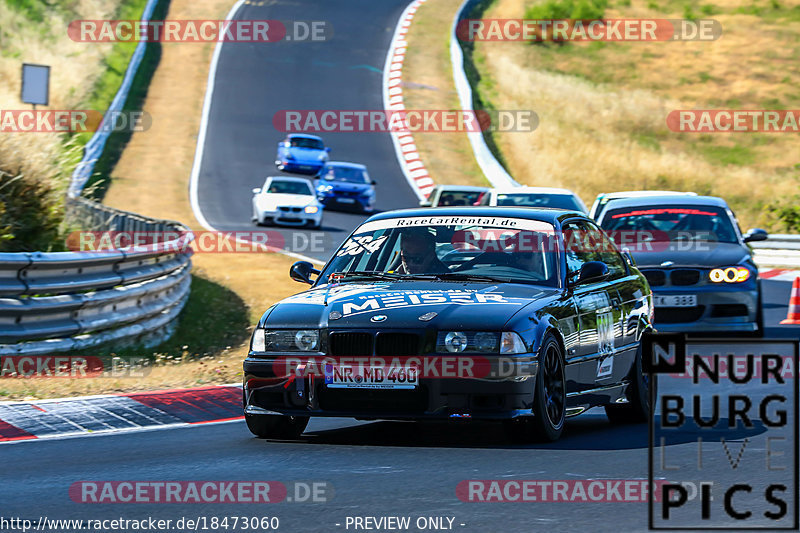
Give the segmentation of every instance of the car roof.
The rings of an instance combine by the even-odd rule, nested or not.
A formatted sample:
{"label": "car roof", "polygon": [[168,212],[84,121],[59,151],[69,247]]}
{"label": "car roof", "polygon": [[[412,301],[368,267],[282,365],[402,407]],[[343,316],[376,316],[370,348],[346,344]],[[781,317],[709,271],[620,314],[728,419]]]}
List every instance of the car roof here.
{"label": "car roof", "polygon": [[721,208],[728,208],[727,203],[722,198],[709,196],[689,196],[667,195],[658,195],[656,196],[645,196],[614,199],[609,201],[603,213],[605,213],[612,209],[653,205],[669,204],[674,205],[687,205],[694,206],[698,205],[711,206]]}
{"label": "car roof", "polygon": [[340,161],[330,161],[326,163],[326,166],[334,166],[344,168],[349,168],[366,169],[366,165],[356,163]]}
{"label": "car roof", "polygon": [[290,134],[287,136],[289,139],[300,138],[305,138],[317,140],[322,141],[322,138],[318,136],[307,134]]}
{"label": "car roof", "polygon": [[522,193],[551,194],[560,194],[576,196],[574,192],[568,189],[562,188],[543,187],[523,186],[518,187],[509,187],[495,188],[490,191],[499,194]]}
{"label": "car roof", "polygon": [[459,206],[455,207],[412,208],[390,211],[374,215],[368,219],[368,221],[407,217],[430,217],[439,215],[444,216],[489,217],[520,218],[548,222],[555,225],[565,218],[579,217],[590,220],[584,213],[560,209],[539,207],[501,207],[479,206]]}
{"label": "car roof", "polygon": [[483,192],[489,190],[489,188],[480,186],[458,185],[438,185],[439,190],[444,191],[458,191],[479,192]]}

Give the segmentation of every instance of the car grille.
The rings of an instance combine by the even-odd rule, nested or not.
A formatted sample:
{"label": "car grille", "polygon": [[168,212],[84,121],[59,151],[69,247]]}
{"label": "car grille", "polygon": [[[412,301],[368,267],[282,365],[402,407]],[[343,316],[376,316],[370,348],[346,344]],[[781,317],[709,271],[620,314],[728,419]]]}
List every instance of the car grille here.
{"label": "car grille", "polygon": [[643,275],[645,276],[650,286],[661,286],[665,284],[666,280],[666,276],[664,271],[658,270],[642,270]]}
{"label": "car grille", "polygon": [[339,357],[367,357],[372,355],[373,337],[371,333],[361,332],[334,332],[329,335],[328,343],[330,356]]}
{"label": "car grille", "polygon": [[749,315],[747,306],[743,304],[727,304],[723,305],[713,305],[711,311],[711,317],[716,318],[728,317],[747,316]]}
{"label": "car grille", "polygon": [[671,272],[670,279],[672,285],[677,286],[688,286],[697,284],[700,280],[700,271],[691,269],[676,269]]}
{"label": "car grille", "polygon": [[415,356],[419,354],[419,338],[418,334],[406,333],[383,332],[377,334],[376,343],[376,355],[383,357],[392,357]]}
{"label": "car grille", "polygon": [[295,207],[279,206],[278,208],[280,212],[287,213],[299,213],[303,210],[302,209],[301,207]]}
{"label": "car grille", "polygon": [[658,324],[668,324],[693,322],[699,320],[702,316],[706,306],[695,306],[697,307],[685,308],[655,308],[655,324],[657,329]]}
{"label": "car grille", "polygon": [[[375,338],[374,347],[374,355],[382,357],[399,357],[420,355],[420,339],[419,334],[399,332],[379,332]],[[329,354],[335,357],[361,357],[373,355],[373,334],[366,332],[334,332],[329,335]]]}

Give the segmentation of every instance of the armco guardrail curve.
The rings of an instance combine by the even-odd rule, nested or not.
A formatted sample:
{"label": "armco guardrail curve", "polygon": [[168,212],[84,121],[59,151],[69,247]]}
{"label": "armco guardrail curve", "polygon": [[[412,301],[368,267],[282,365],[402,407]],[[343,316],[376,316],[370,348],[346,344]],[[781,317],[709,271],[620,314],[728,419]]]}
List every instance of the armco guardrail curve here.
{"label": "armco guardrail curve", "polygon": [[153,235],[169,234],[175,237],[166,242],[100,252],[0,253],[0,355],[32,355],[83,349],[113,341],[135,339],[152,343],[169,334],[169,327],[186,302],[190,290],[191,251],[189,245],[194,235],[180,223],[155,220],[112,208],[81,198],[67,199],[67,222],[78,222],[85,230],[117,232],[146,232]]}

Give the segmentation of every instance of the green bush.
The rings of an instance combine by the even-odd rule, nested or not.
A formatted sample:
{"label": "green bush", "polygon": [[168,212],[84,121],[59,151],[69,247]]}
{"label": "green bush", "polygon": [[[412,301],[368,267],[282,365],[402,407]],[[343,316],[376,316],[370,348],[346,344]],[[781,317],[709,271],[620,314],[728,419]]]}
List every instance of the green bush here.
{"label": "green bush", "polygon": [[792,233],[800,232],[800,195],[796,195],[792,198],[790,198],[786,201],[772,204],[767,207],[770,214],[775,220],[778,226],[782,226],[785,231]]}
{"label": "green bush", "polygon": [[23,175],[15,176],[0,171],[0,252],[49,251],[60,251],[64,249],[60,230],[63,217],[63,204],[59,195],[43,182],[27,178]]}
{"label": "green bush", "polygon": [[608,0],[546,0],[545,2],[531,6],[525,11],[525,18],[530,19],[603,19],[608,4]]}

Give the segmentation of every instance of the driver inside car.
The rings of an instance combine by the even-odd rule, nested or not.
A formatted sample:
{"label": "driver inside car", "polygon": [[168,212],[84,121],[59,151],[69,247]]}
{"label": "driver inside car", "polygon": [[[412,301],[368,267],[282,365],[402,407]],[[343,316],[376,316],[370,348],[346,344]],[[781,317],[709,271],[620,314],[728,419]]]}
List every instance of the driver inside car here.
{"label": "driver inside car", "polygon": [[435,248],[435,238],[431,233],[424,229],[422,230],[409,231],[401,233],[400,256],[401,262],[397,269],[397,273],[404,274],[437,274],[450,272],[447,266],[438,259]]}

